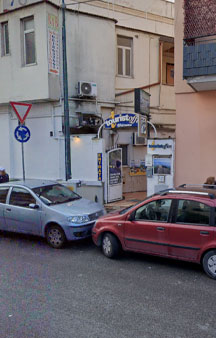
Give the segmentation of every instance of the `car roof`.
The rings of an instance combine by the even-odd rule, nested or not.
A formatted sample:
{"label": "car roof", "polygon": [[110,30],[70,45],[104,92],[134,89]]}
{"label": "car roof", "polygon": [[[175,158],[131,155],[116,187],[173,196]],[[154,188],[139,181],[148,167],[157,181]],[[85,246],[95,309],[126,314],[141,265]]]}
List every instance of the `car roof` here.
{"label": "car roof", "polygon": [[165,195],[179,195],[183,194],[189,196],[203,197],[205,198],[216,199],[216,186],[206,185],[196,185],[188,184],[184,184],[172,189],[167,189],[160,192],[156,195],[164,196]]}
{"label": "car roof", "polygon": [[43,186],[51,185],[55,184],[59,184],[57,183],[59,182],[50,180],[34,179],[25,179],[27,180],[22,180],[8,181],[10,182],[0,184],[0,188],[2,186],[24,186],[31,189]]}

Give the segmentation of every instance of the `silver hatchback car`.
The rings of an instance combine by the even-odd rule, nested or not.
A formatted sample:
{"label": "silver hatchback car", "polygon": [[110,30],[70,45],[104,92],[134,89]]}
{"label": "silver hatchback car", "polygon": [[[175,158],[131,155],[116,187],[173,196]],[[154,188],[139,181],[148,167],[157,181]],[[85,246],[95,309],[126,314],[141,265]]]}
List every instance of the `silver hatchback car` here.
{"label": "silver hatchback car", "polygon": [[23,233],[36,235],[45,237],[50,245],[55,248],[59,248],[63,247],[66,241],[77,240],[89,237],[93,226],[97,218],[105,213],[104,208],[99,204],[83,198],[78,195],[65,186],[53,181],[30,179],[32,180],[16,181],[0,184],[0,230]]}

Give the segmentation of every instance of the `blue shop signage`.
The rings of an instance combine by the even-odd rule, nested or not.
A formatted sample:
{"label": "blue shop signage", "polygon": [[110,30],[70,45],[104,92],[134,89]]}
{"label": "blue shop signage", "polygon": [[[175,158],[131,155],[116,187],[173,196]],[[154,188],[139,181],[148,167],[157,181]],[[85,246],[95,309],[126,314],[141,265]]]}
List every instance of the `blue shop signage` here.
{"label": "blue shop signage", "polygon": [[136,114],[130,113],[126,114],[119,114],[115,115],[113,111],[111,114],[111,116],[109,119],[105,120],[105,129],[121,128],[128,127],[137,127],[138,125],[138,115]]}
{"label": "blue shop signage", "polygon": [[102,153],[98,153],[97,156],[97,163],[98,177],[98,181],[102,181]]}

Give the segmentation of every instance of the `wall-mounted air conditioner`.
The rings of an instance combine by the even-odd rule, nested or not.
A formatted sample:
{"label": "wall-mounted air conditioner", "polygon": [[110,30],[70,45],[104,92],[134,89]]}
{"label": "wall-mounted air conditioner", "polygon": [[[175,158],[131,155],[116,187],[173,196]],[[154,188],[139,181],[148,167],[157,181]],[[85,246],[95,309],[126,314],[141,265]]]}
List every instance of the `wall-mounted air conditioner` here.
{"label": "wall-mounted air conditioner", "polygon": [[96,97],[97,95],[97,84],[92,82],[89,82],[81,81],[79,82],[78,83],[78,96],[83,97]]}
{"label": "wall-mounted air conditioner", "polygon": [[136,146],[142,146],[147,145],[147,138],[145,137],[139,137],[136,131],[134,134],[133,132],[133,145]]}

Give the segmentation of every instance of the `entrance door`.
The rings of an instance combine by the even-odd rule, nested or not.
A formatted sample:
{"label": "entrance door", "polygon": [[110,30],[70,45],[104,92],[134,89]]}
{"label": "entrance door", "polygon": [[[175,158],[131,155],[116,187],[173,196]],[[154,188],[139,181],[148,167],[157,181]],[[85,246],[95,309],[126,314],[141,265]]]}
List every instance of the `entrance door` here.
{"label": "entrance door", "polygon": [[108,166],[108,202],[112,202],[113,201],[122,199],[122,151],[121,147],[116,149],[110,150],[107,155],[108,157],[108,162],[107,160]]}

